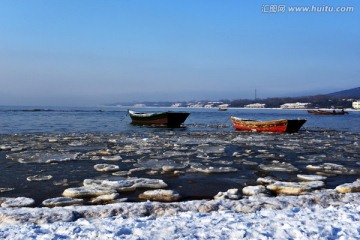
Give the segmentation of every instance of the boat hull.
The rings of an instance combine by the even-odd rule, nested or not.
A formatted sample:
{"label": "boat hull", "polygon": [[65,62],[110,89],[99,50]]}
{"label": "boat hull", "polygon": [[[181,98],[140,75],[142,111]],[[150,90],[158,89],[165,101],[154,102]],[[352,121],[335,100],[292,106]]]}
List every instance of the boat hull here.
{"label": "boat hull", "polygon": [[317,110],[308,110],[308,113],[312,114],[321,115],[343,115],[348,114],[348,112],[342,111],[333,111]]}
{"label": "boat hull", "polygon": [[293,133],[298,131],[306,121],[305,119],[299,119],[291,120],[285,119],[269,121],[263,121],[245,120],[238,118],[234,117],[230,117],[233,123],[236,130],[241,131],[265,132],[282,132]]}
{"label": "boat hull", "polygon": [[132,122],[132,124],[139,125],[145,125],[157,127],[164,127],[175,128],[180,127],[182,123],[186,120],[190,113],[184,112],[175,112],[167,111],[169,112],[149,113],[139,113],[131,111],[129,111],[129,114],[131,118]]}

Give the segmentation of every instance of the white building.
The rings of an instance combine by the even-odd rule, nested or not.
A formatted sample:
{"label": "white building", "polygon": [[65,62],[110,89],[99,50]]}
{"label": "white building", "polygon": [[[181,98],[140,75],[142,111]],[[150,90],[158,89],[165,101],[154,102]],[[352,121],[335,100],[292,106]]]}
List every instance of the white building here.
{"label": "white building", "polygon": [[280,108],[285,109],[304,109],[309,108],[307,107],[311,104],[309,103],[303,103],[297,102],[295,103],[286,103],[280,106]]}
{"label": "white building", "polygon": [[250,104],[243,106],[246,108],[265,108],[265,104],[257,103],[252,103],[254,104]]}
{"label": "white building", "polygon": [[180,103],[175,103],[171,105],[172,108],[181,107],[182,104]]}
{"label": "white building", "polygon": [[352,107],[355,109],[360,109],[360,100],[356,101],[355,100],[352,104]]}

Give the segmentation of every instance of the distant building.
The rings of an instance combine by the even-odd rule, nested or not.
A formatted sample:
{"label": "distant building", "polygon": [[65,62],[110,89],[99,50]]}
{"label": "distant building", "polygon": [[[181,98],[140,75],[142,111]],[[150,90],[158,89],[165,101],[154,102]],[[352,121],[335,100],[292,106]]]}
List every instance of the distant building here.
{"label": "distant building", "polygon": [[267,104],[256,103],[252,103],[254,104],[250,104],[243,106],[246,108],[265,108],[265,105]]}
{"label": "distant building", "polygon": [[175,103],[171,105],[171,107],[175,108],[178,107],[179,107],[183,104],[179,103]]}
{"label": "distant building", "polygon": [[303,103],[297,102],[295,103],[286,103],[280,106],[280,108],[285,109],[305,109],[309,107],[310,103]]}
{"label": "distant building", "polygon": [[360,109],[360,100],[356,101],[355,100],[352,104],[352,107],[355,109]]}
{"label": "distant building", "polygon": [[187,107],[192,108],[202,108],[203,106],[204,105],[200,103],[196,103],[194,104],[192,103],[187,105],[189,106]]}
{"label": "distant building", "polygon": [[203,108],[213,108],[213,104],[207,104],[203,106],[205,107]]}
{"label": "distant building", "polygon": [[147,106],[144,104],[134,104],[133,107],[139,108]]}

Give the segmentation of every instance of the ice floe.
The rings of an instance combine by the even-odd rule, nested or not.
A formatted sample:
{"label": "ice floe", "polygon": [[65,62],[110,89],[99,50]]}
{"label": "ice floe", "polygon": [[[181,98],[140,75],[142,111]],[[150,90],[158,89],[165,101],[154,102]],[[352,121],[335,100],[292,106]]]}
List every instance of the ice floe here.
{"label": "ice floe", "polygon": [[11,208],[26,207],[30,207],[34,205],[35,204],[35,200],[31,198],[23,197],[18,197],[16,198],[9,198],[2,202],[1,205],[2,208]]}
{"label": "ice floe", "polygon": [[44,200],[42,203],[44,206],[49,207],[67,206],[76,205],[81,205],[85,202],[84,201],[83,199],[79,199],[66,197],[56,197],[58,198],[53,198]]}
{"label": "ice floe", "polygon": [[52,179],[54,177],[51,175],[33,175],[35,176],[31,176],[27,177],[27,181],[47,181]]}
{"label": "ice floe", "polygon": [[139,198],[142,199],[154,201],[165,202],[172,202],[180,200],[181,197],[180,194],[175,191],[171,190],[166,190],[160,189],[158,190],[152,190],[146,191],[139,195]]}
{"label": "ice floe", "polygon": [[257,185],[259,186],[247,186],[242,189],[243,194],[248,195],[257,195],[264,194],[266,192],[266,188],[263,186],[261,185]]}
{"label": "ice floe", "polygon": [[273,171],[284,172],[291,172],[298,171],[298,168],[297,168],[291,164],[290,163],[282,162],[274,160],[274,161],[271,162],[271,164],[261,164],[260,163],[259,168],[264,171],[269,171],[269,172]]}
{"label": "ice floe", "polygon": [[337,186],[336,189],[338,192],[343,193],[360,192],[360,179],[356,180],[355,182],[351,183],[347,183]]}
{"label": "ice floe", "polygon": [[240,199],[240,197],[239,190],[237,189],[230,189],[225,192],[220,192],[216,195],[214,197],[215,200],[223,199],[227,199],[234,200]]}
{"label": "ice floe", "polygon": [[111,164],[97,164],[93,166],[96,171],[103,172],[114,172],[119,170],[119,166]]}

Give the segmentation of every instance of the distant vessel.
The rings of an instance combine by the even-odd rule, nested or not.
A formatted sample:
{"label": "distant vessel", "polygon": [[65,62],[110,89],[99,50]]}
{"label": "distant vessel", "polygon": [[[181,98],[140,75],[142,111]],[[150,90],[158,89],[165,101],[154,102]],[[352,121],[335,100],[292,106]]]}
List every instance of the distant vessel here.
{"label": "distant vessel", "polygon": [[342,109],[341,111],[331,110],[333,111],[329,110],[322,110],[318,109],[320,110],[308,110],[308,113],[312,114],[321,115],[344,115],[349,113],[347,112]]}
{"label": "distant vessel", "polygon": [[186,112],[176,112],[168,111],[164,112],[146,113],[142,113],[129,110],[128,111],[128,112],[132,120],[132,123],[138,125],[146,125],[158,127],[166,127],[175,128],[180,127],[182,123],[186,120],[190,113]]}
{"label": "distant vessel", "polygon": [[293,133],[298,131],[306,121],[306,119],[298,119],[292,120],[284,119],[268,121],[260,121],[244,119],[239,118],[235,117],[230,117],[233,123],[236,130],[241,131],[267,132],[282,132]]}
{"label": "distant vessel", "polygon": [[229,104],[222,104],[218,106],[218,110],[221,111],[227,111],[228,109]]}

